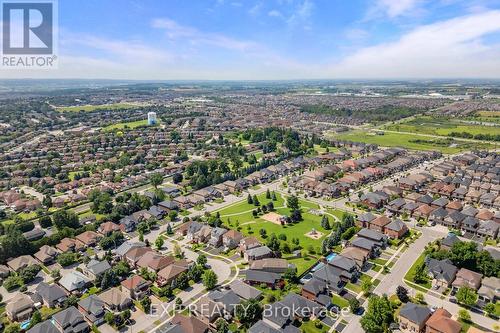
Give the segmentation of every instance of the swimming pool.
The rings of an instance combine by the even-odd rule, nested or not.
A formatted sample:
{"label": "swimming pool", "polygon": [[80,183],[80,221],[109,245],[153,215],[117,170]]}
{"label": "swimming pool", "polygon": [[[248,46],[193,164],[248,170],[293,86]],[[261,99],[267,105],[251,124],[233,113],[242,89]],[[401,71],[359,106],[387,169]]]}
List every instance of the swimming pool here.
{"label": "swimming pool", "polygon": [[331,253],[327,256],[326,257],[327,262],[329,262],[338,255],[336,254],[338,253],[331,252],[333,253]]}
{"label": "swimming pool", "polygon": [[27,320],[25,321],[20,324],[20,328],[23,330],[26,330],[28,328],[30,324],[30,320]]}

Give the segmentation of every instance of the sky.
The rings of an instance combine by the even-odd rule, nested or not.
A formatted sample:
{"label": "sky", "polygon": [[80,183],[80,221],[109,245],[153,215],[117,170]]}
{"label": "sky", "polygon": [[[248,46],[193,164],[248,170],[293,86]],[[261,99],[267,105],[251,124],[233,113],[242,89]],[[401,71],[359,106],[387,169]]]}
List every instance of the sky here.
{"label": "sky", "polygon": [[33,71],[0,69],[0,78],[71,78],[94,79],[186,80],[270,80],[299,79],[416,79],[439,78],[500,78],[500,0],[247,0],[84,0],[58,0],[58,69]]}

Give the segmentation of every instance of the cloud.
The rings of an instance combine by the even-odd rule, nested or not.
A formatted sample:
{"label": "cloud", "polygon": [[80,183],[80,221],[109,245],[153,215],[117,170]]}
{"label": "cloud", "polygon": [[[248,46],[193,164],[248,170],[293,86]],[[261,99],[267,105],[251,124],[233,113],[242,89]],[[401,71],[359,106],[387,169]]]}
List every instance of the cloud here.
{"label": "cloud", "polygon": [[309,21],[311,17],[314,6],[314,3],[310,0],[304,0],[296,6],[292,15],[288,18],[287,23],[291,26],[295,26],[300,24],[304,24],[304,28],[309,29]]}
{"label": "cloud", "polygon": [[387,17],[393,19],[402,16],[413,16],[421,12],[420,6],[425,0],[376,0],[371,7],[369,7],[364,20],[370,20],[382,18]]}
{"label": "cloud", "polygon": [[268,12],[268,16],[273,17],[283,18],[283,14],[280,11],[276,10],[272,10]]}
{"label": "cloud", "polygon": [[500,10],[493,10],[486,12],[465,16],[418,27],[406,34],[396,41],[363,48],[347,56],[341,61],[331,66],[329,72],[337,77],[389,78],[393,77],[406,78],[437,77],[500,77],[500,45],[491,44],[487,45],[481,39],[492,34],[500,32]]}
{"label": "cloud", "polygon": [[241,40],[229,37],[223,34],[206,32],[203,32],[193,27],[181,25],[175,21],[168,18],[161,18],[152,20],[152,26],[155,28],[164,30],[167,36],[171,39],[182,39],[188,41],[193,44],[202,44],[214,46],[226,49],[242,51],[254,49],[259,47],[257,43],[250,41]]}
{"label": "cloud", "polygon": [[138,60],[150,62],[170,62],[176,57],[171,53],[162,49],[143,44],[141,41],[133,40],[120,40],[103,38],[90,35],[74,34],[66,32],[61,39],[61,45],[67,49],[71,49],[75,47],[81,46],[88,50],[91,49],[101,51],[104,53],[104,57],[110,57],[113,59],[119,59],[123,62],[137,62]]}
{"label": "cloud", "polygon": [[251,16],[255,16],[259,14],[261,9],[262,9],[262,4],[263,3],[259,2],[252,7],[248,10],[248,12]]}

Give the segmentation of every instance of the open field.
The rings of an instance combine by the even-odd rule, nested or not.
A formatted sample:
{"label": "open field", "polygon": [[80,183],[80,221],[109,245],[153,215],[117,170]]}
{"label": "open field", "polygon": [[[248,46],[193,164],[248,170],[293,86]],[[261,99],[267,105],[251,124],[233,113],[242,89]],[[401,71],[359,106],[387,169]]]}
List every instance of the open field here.
{"label": "open field", "polygon": [[[331,232],[321,227],[321,216],[313,214],[309,210],[319,208],[318,204],[303,200],[299,200],[300,205],[302,212],[303,221],[296,223],[283,226],[263,219],[262,215],[255,218],[252,214],[252,210],[256,207],[247,203],[246,199],[239,203],[223,209],[219,211],[222,221],[226,224],[229,217],[231,223],[230,227],[235,227],[237,223],[241,228],[241,232],[246,236],[253,235],[262,242],[265,243],[268,236],[273,233],[277,235],[284,234],[289,242],[293,238],[298,238],[301,246],[306,251],[311,245],[317,253],[320,252],[322,240]],[[274,203],[275,209],[275,213],[282,215],[291,215],[290,209],[285,207],[284,198],[277,193],[276,195],[277,199]],[[310,232],[313,228],[323,234],[317,240],[305,235]],[[265,192],[257,197],[262,206],[272,200],[265,198]],[[267,237],[262,237],[259,231],[262,229],[266,230]],[[330,222],[333,223],[333,218],[330,217]]]}
{"label": "open field", "polygon": [[63,112],[77,112],[81,111],[90,112],[98,110],[111,110],[126,109],[135,108],[139,107],[139,106],[135,104],[125,103],[116,103],[112,104],[91,105],[75,106],[55,107],[56,111]]}
{"label": "open field", "polygon": [[105,132],[106,131],[109,131],[117,129],[131,128],[131,129],[139,127],[147,126],[147,119],[142,119],[144,120],[140,120],[131,122],[125,122],[114,124],[108,126],[103,128]]}
{"label": "open field", "polygon": [[402,133],[390,133],[386,132],[382,135],[378,135],[373,132],[359,130],[340,134],[333,135],[334,138],[344,140],[363,142],[372,144],[376,144],[383,147],[392,147],[396,146],[416,150],[435,150],[447,154],[452,154],[476,148],[494,148],[494,146],[486,143],[485,144],[481,144],[470,142],[459,141],[451,139],[442,139]]}
{"label": "open field", "polygon": [[409,121],[387,126],[384,129],[401,132],[406,132],[419,133],[443,136],[447,136],[453,132],[466,132],[474,135],[477,134],[487,134],[494,135],[500,133],[500,127],[492,126],[486,126],[477,124],[469,124],[459,120],[460,119],[441,118],[426,116],[422,116],[409,120]]}

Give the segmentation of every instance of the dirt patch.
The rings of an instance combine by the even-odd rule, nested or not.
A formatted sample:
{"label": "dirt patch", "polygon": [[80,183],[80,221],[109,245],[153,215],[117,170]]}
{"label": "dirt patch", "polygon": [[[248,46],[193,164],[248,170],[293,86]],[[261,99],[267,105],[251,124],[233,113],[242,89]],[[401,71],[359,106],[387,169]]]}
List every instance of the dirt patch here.
{"label": "dirt patch", "polygon": [[265,214],[261,217],[261,218],[269,222],[275,223],[276,224],[281,225],[281,223],[282,215],[278,214],[274,212],[270,212]]}
{"label": "dirt patch", "polygon": [[320,239],[323,235],[323,233],[316,230],[311,230],[311,231],[303,235],[310,238],[316,240]]}

